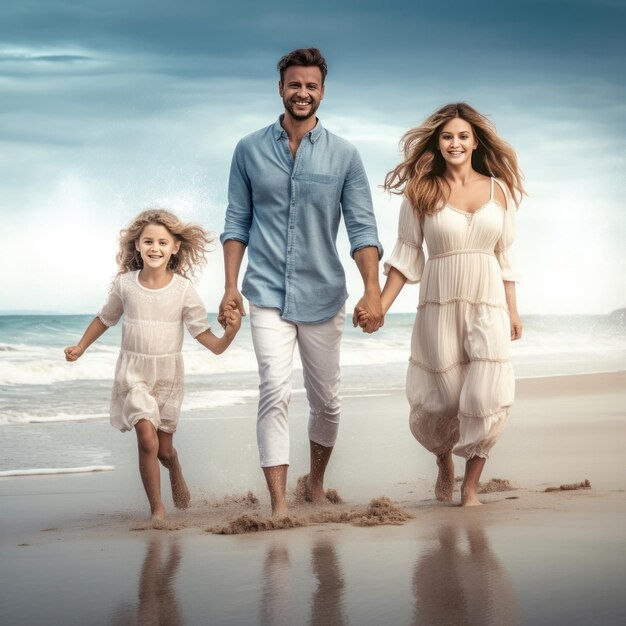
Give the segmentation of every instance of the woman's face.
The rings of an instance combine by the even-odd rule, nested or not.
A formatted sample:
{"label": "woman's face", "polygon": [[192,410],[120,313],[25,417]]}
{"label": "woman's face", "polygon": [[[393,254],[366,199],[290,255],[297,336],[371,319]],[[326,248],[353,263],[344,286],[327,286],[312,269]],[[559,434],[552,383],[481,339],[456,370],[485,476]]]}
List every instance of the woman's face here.
{"label": "woman's face", "polygon": [[471,161],[471,156],[473,151],[477,146],[477,141],[471,125],[465,120],[458,118],[454,118],[444,125],[439,135],[438,143],[438,147],[447,165],[457,167]]}

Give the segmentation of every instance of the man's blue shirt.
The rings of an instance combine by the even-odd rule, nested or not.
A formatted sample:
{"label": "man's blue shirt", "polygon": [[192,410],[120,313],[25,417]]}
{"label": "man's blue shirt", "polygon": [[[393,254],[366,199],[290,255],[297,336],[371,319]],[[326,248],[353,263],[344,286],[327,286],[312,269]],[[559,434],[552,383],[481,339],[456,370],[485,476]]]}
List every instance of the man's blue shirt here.
{"label": "man's blue shirt", "polygon": [[330,319],[340,310],[347,297],[345,274],[337,253],[336,240],[341,214],[344,218],[353,256],[357,250],[370,246],[377,247],[380,259],[383,251],[378,238],[369,184],[359,154],[354,146],[324,129],[320,121],[303,138],[294,159],[289,148],[288,136],[281,125],[282,115],[276,123],[243,138],[236,146],[231,165],[225,226],[220,241],[237,240],[248,246],[248,266],[243,280],[242,294],[256,306],[278,308],[283,318],[292,322],[317,323]]}

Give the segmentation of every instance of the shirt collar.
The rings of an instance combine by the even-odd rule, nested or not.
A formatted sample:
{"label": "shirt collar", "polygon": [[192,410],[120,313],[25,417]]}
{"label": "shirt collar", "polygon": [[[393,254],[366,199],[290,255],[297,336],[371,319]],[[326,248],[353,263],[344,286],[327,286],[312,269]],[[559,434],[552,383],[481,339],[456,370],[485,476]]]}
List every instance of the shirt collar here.
{"label": "shirt collar", "polygon": [[[283,128],[281,124],[285,114],[281,114],[278,119],[275,123],[273,127],[273,133],[275,140],[279,140],[283,137],[287,137],[287,133]],[[315,127],[304,136],[310,139],[309,140],[313,143],[320,137],[323,131],[323,127],[321,121],[317,118],[317,122]]]}

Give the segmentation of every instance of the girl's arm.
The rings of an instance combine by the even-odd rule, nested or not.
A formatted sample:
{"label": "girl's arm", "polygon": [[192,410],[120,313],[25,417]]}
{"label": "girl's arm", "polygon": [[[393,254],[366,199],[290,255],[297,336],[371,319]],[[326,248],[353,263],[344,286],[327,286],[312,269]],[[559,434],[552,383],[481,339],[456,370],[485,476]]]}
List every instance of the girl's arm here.
{"label": "girl's arm", "polygon": [[218,355],[224,352],[232,342],[241,326],[241,313],[236,309],[226,309],[223,314],[225,329],[222,337],[218,337],[210,330],[206,330],[195,337],[198,342],[215,354]]}
{"label": "girl's arm", "polygon": [[66,361],[71,362],[76,361],[92,343],[94,343],[108,328],[97,316],[91,322],[77,345],[68,347],[64,350]]}
{"label": "girl's arm", "polygon": [[522,335],[522,323],[517,310],[516,299],[516,283],[512,281],[503,281],[505,291],[505,295],[510,319],[510,324],[511,340],[514,341],[520,339]]}

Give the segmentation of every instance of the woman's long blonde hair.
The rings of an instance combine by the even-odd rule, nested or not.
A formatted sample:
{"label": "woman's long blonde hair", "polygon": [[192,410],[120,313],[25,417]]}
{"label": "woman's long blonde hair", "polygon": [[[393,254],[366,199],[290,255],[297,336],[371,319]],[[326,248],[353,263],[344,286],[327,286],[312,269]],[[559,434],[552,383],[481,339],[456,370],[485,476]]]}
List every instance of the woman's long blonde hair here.
{"label": "woman's long blonde hair", "polygon": [[216,236],[195,223],[185,223],[172,213],[164,209],[148,209],[139,214],[128,227],[120,231],[119,251],[116,257],[118,265],[118,274],[142,269],[143,261],[135,246],[135,242],[139,239],[144,228],[149,224],[154,224],[164,226],[180,245],[178,252],[170,257],[167,268],[172,272],[177,273],[187,278],[193,277],[197,269],[206,264],[206,254],[215,243]]}
{"label": "woman's long blonde hair", "polygon": [[471,125],[478,144],[472,155],[472,168],[483,175],[499,178],[504,183],[517,206],[525,193],[523,186],[523,177],[519,169],[516,154],[513,148],[498,136],[493,122],[466,103],[447,104],[431,115],[419,126],[408,131],[401,139],[400,144],[405,159],[393,170],[386,175],[384,185],[385,190],[397,194],[404,194],[409,200],[421,219],[427,214],[435,213],[443,206],[449,193],[449,186],[443,175],[446,168],[446,163],[438,148],[439,136],[444,125],[453,119],[460,118]]}

